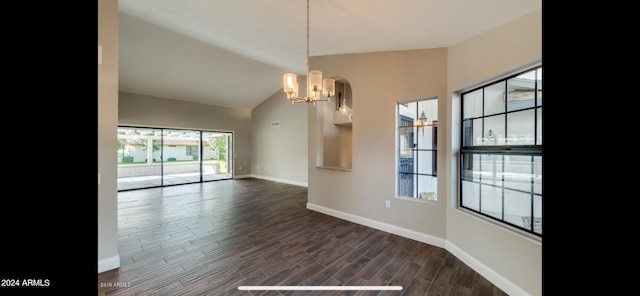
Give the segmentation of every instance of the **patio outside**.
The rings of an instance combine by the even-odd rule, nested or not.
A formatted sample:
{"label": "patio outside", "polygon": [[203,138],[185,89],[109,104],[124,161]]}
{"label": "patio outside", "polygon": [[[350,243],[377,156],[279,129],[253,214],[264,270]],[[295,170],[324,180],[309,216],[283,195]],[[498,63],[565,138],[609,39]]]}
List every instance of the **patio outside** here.
{"label": "patio outside", "polygon": [[232,165],[228,163],[233,134],[229,132],[218,132],[137,127],[118,127],[118,191],[181,184],[201,182],[232,178]]}

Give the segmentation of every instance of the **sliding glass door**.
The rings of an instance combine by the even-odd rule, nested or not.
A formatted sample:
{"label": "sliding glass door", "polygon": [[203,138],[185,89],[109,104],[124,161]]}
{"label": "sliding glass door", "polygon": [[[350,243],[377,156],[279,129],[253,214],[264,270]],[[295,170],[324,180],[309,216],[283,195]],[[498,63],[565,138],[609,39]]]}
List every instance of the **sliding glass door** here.
{"label": "sliding glass door", "polygon": [[163,185],[173,185],[200,182],[200,160],[199,153],[201,146],[200,131],[185,130],[163,129],[162,146]]}
{"label": "sliding glass door", "polygon": [[232,178],[230,152],[231,154],[232,132],[227,132],[172,129],[119,126],[118,131],[118,191],[211,181]]}
{"label": "sliding glass door", "polygon": [[118,127],[118,162],[117,166],[118,180],[118,190],[155,187],[162,185],[161,175],[162,175],[160,144],[159,146],[162,131],[160,129],[146,128],[126,128]]}
{"label": "sliding glass door", "polygon": [[229,156],[231,149],[231,133],[209,132],[202,132],[203,145],[202,150],[202,171],[203,181],[219,180],[221,175],[226,175],[230,174],[230,168],[233,167],[229,165],[231,159]]}

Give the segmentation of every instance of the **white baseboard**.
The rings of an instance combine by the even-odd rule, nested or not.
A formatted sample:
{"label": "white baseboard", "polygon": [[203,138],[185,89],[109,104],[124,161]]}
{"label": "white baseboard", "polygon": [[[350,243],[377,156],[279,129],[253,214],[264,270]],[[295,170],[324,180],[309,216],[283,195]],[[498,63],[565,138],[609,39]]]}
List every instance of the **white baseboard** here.
{"label": "white baseboard", "polygon": [[98,261],[98,273],[99,273],[121,267],[120,266],[120,260],[119,255],[117,255],[112,257],[104,259]]}
{"label": "white baseboard", "polygon": [[232,178],[237,179],[250,178],[252,177],[251,174],[246,174],[244,175],[236,175]]}
{"label": "white baseboard", "polygon": [[322,213],[352,222],[387,232],[435,246],[443,248],[445,247],[445,240],[440,238],[415,231],[366,218],[317,205],[312,203],[307,203],[307,209],[313,210]]}
{"label": "white baseboard", "polygon": [[306,183],[295,181],[277,178],[270,177],[266,176],[257,175],[255,174],[251,174],[250,177],[272,181],[276,182],[283,183],[300,186],[307,187],[308,187],[308,183]]}
{"label": "white baseboard", "polygon": [[388,224],[348,213],[336,210],[311,203],[307,203],[306,208],[335,217],[383,231],[446,249],[459,259],[509,295],[515,296],[518,295],[531,295],[526,292],[505,278],[446,240],[412,230]]}
{"label": "white baseboard", "polygon": [[456,246],[452,244],[447,241],[445,249],[454,255],[463,262],[470,267],[480,274],[492,283],[499,288],[509,295],[516,296],[520,295],[525,296],[531,295],[496,272],[480,262]]}

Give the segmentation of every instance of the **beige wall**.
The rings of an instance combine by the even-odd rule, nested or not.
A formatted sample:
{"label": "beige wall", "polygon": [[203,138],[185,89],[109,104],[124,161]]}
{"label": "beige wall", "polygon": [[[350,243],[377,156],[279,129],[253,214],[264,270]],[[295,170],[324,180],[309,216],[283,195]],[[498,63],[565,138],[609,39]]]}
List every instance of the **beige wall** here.
{"label": "beige wall", "polygon": [[[352,171],[330,170],[316,167],[316,160],[321,152],[322,119],[321,109],[313,110],[309,123],[309,202],[312,208],[319,207],[327,211],[337,211],[338,215],[352,216],[346,218],[370,222],[379,228],[391,227],[395,231],[400,231],[419,236],[424,240],[436,245],[444,246],[442,238],[445,238],[445,200],[434,202],[422,202],[395,198],[396,162],[395,158],[396,148],[395,124],[396,120],[396,101],[437,96],[444,101],[446,97],[447,57],[446,49],[419,50],[312,57],[312,68],[322,69],[323,75],[344,77],[351,83],[353,116],[352,129]],[[391,208],[385,208],[385,200],[391,200]],[[439,180],[441,188],[443,180]]]}
{"label": "beige wall", "polygon": [[[251,172],[252,176],[259,178],[304,186],[308,185],[308,171],[307,167],[308,149],[307,133],[308,117],[308,104],[300,103],[293,105],[286,99],[286,95],[283,91],[279,91],[252,110],[251,136],[252,140],[252,163]],[[306,77],[298,77],[298,85],[306,85]],[[279,127],[272,127],[272,122],[279,122]]]}
{"label": "beige wall", "polygon": [[[457,153],[460,127],[459,100],[452,93],[457,90],[476,85],[523,66],[530,65],[541,59],[541,11],[532,14],[449,48],[439,49],[312,57],[312,68],[322,69],[326,76],[342,76],[350,81],[353,89],[353,172],[347,172],[314,168],[321,143],[321,110],[312,111],[309,123],[309,208],[446,248],[511,295],[542,295],[542,263],[540,242],[475,216],[456,209],[457,191]],[[436,95],[439,100],[439,127],[445,132],[438,135],[442,151],[437,158],[439,170],[438,181],[438,202],[422,202],[395,198],[396,163],[395,158],[395,102],[402,100],[431,97]],[[391,200],[391,209],[384,208],[385,200]]]}
{"label": "beige wall", "polygon": [[117,228],[117,168],[116,164],[118,111],[118,0],[99,0],[98,5],[98,45],[102,47],[102,56],[101,63],[98,68],[98,172],[100,181],[98,189],[98,272],[119,267]]}
{"label": "beige wall", "polygon": [[[541,61],[542,55],[542,19],[541,10],[515,21],[465,41],[449,48],[448,73],[448,99],[446,104],[447,114],[454,114],[447,118],[446,161],[446,186],[440,187],[446,190],[447,204],[454,205],[458,195],[456,179],[458,173],[455,166],[459,141],[460,117],[459,109],[460,103],[458,92],[478,85],[484,81],[495,79],[506,73]],[[542,295],[542,243],[496,225],[484,219],[447,206],[447,240],[459,254],[463,253],[477,261],[481,268],[486,269],[485,277],[498,285],[516,284],[520,290],[506,291],[512,295],[527,294]]]}
{"label": "beige wall", "polygon": [[[328,102],[324,102],[318,103],[318,108],[323,110],[323,115],[321,119],[322,123],[322,138],[317,138],[321,141],[316,145],[322,148],[318,152],[318,159],[322,159],[315,164],[319,166],[347,169],[352,169],[352,127],[343,125],[334,125],[334,113],[336,109],[336,102],[338,99],[337,92],[343,92],[343,83],[336,83],[336,96]],[[349,100],[347,104],[349,106],[352,102]]]}
{"label": "beige wall", "polygon": [[[157,127],[182,128],[201,130],[226,131],[233,132],[233,160],[234,176],[248,174],[248,169],[251,165],[251,110],[235,109],[188,102],[129,93],[125,92],[119,92],[119,125],[127,125]],[[241,165],[242,170],[238,170]]]}
{"label": "beige wall", "polygon": [[[257,177],[303,185],[307,183],[309,188],[308,207],[329,214],[446,248],[511,295],[542,295],[541,243],[456,209],[457,185],[457,154],[459,135],[459,100],[454,92],[471,87],[522,66],[541,60],[541,11],[532,14],[449,48],[312,57],[312,68],[321,69],[325,77],[340,76],[350,81],[353,93],[352,171],[329,170],[315,167],[322,155],[322,109],[302,104],[291,105],[278,92],[252,111],[236,110],[117,92],[117,0],[100,0],[99,5],[99,44],[103,44],[103,64],[99,68],[99,92],[98,169],[102,176],[98,194],[98,261],[117,258],[116,161],[116,136],[118,123],[122,124],[229,130],[236,131],[237,159],[235,165],[236,174],[250,174]],[[439,142],[443,151],[437,159],[439,171],[437,202],[421,202],[395,198],[395,105],[397,101],[435,96],[439,99]],[[271,128],[271,121],[280,121],[280,128]],[[385,208],[385,200],[391,200],[391,208]]]}

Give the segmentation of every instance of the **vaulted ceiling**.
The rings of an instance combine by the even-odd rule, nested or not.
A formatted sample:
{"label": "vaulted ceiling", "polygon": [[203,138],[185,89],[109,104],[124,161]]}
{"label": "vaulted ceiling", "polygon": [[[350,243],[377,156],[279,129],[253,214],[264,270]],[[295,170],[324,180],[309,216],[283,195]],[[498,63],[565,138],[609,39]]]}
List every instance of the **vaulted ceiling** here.
{"label": "vaulted ceiling", "polygon": [[[282,88],[282,74],[289,71],[306,76],[306,0],[119,0],[119,87],[121,91],[227,107],[249,109],[253,108]],[[542,0],[310,0],[310,56],[448,47],[542,8]]]}

